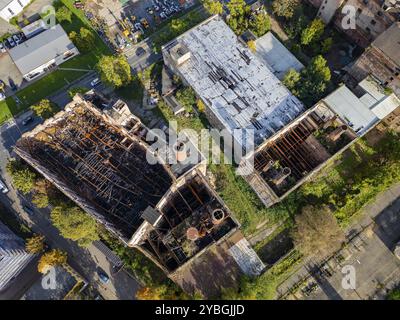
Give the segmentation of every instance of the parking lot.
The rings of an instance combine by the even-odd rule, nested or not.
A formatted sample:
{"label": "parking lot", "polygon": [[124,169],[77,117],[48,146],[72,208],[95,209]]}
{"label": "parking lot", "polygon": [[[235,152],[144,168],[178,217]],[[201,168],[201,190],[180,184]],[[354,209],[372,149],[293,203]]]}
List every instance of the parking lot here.
{"label": "parking lot", "polygon": [[193,5],[197,1],[193,0],[134,0],[94,0],[86,2],[85,6],[85,10],[91,21],[101,21],[100,25],[104,25],[102,32],[108,37],[114,47],[121,50],[131,46],[131,44],[141,40],[156,30],[161,23],[177,15]]}

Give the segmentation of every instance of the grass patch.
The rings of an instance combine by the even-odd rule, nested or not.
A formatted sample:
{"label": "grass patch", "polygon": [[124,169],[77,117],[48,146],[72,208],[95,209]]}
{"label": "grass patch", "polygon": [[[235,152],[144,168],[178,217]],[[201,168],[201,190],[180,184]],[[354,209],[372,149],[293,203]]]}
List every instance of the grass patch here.
{"label": "grass patch", "polygon": [[160,29],[150,36],[154,44],[157,51],[159,51],[162,45],[163,45],[175,38],[186,31],[203,21],[210,16],[203,7],[197,7],[177,18],[175,18],[169,21],[162,27]]}

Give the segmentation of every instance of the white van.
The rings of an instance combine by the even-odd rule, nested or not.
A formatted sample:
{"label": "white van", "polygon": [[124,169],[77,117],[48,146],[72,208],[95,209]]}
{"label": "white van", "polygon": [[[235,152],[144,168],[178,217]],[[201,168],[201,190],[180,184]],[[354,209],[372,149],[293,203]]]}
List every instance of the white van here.
{"label": "white van", "polygon": [[0,181],[0,191],[3,193],[7,193],[9,191],[7,187],[3,181],[1,179]]}

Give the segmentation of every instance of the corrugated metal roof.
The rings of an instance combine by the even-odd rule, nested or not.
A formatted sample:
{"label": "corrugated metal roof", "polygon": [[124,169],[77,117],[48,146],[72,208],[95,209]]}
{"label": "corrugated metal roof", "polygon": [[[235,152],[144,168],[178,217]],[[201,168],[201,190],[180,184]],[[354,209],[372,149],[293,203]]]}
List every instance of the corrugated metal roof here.
{"label": "corrugated metal roof", "polygon": [[65,53],[66,51],[74,49],[75,47],[63,29],[60,25],[56,25],[55,27],[47,30],[11,49],[9,53],[14,62],[22,74],[24,75],[57,57]]}

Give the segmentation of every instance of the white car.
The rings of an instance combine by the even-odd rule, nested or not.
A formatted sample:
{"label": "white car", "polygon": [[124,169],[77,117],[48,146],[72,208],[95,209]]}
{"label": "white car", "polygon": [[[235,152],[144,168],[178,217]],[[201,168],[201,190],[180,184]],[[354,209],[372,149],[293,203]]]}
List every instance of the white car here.
{"label": "white car", "polygon": [[99,78],[96,78],[90,82],[90,84],[93,88],[94,87],[100,84],[101,82]]}
{"label": "white car", "polygon": [[9,191],[7,187],[4,182],[0,180],[0,191],[3,193],[7,193]]}
{"label": "white car", "polygon": [[5,53],[6,51],[4,44],[1,42],[0,43],[0,51],[1,53]]}
{"label": "white car", "polygon": [[4,93],[2,92],[0,92],[0,101],[2,101],[6,98]]}

